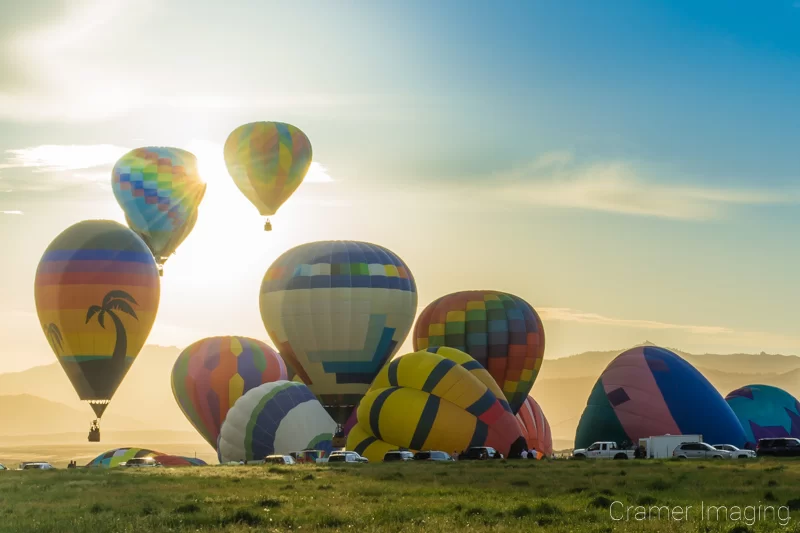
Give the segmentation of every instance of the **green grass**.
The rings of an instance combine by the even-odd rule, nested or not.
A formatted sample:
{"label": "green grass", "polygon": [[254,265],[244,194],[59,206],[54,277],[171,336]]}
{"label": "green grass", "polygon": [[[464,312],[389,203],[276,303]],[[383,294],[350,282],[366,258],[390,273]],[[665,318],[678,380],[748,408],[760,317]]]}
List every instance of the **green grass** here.
{"label": "green grass", "polygon": [[[542,531],[546,532],[677,531],[741,533],[769,531],[800,532],[800,461],[761,460],[732,462],[658,461],[557,461],[461,462],[446,464],[398,463],[366,465],[271,467],[212,467],[202,468],[94,471],[82,470],[0,472],[0,532],[129,533],[219,531],[412,531]],[[770,517],[749,525],[742,520],[700,520],[698,507],[704,505],[749,506],[792,506],[791,521],[786,528]],[[666,519],[611,521],[608,507],[617,500],[625,506],[692,506],[688,521]]]}

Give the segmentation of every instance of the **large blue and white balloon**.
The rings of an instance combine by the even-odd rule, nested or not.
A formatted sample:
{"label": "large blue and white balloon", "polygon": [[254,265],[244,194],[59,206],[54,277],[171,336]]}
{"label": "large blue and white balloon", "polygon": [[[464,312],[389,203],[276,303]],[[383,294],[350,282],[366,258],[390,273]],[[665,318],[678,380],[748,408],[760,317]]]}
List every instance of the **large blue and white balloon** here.
{"label": "large blue and white balloon", "polygon": [[301,383],[286,381],[277,381],[264,384],[250,390],[238,399],[229,411],[221,429],[218,444],[218,456],[221,463],[258,460],[274,454],[285,454],[306,449],[315,449],[330,452],[332,448],[331,441],[337,426],[308,387]]}

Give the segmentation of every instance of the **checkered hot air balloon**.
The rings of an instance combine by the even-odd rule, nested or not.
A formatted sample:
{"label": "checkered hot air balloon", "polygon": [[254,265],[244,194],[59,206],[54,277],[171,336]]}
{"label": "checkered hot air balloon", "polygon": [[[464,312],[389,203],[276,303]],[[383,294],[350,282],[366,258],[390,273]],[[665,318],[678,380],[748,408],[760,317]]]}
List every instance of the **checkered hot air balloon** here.
{"label": "checkered hot air balloon", "polygon": [[197,219],[199,205],[205,193],[206,185],[199,177],[196,157],[188,151],[169,147],[143,147],[132,150],[119,159],[112,170],[112,190],[124,212],[128,226],[146,242],[160,267],[171,256],[192,230]]}
{"label": "checkered hot air balloon", "polygon": [[494,378],[500,386],[514,413],[518,412],[522,404],[527,398],[537,376],[543,360],[545,343],[544,329],[541,320],[533,307],[524,300],[514,295],[497,291],[483,290],[456,292],[442,297],[429,304],[420,315],[415,325],[413,337],[414,349],[419,350],[439,346],[451,347],[466,352],[481,364]]}
{"label": "checkered hot air balloon", "polygon": [[[289,124],[278,122],[255,122],[240,126],[229,135],[224,147],[225,162],[230,175],[239,189],[258,210],[262,216],[272,216],[300,185],[309,169],[312,159],[312,149],[309,139],[299,128]],[[268,219],[264,230],[271,230],[271,225]]]}

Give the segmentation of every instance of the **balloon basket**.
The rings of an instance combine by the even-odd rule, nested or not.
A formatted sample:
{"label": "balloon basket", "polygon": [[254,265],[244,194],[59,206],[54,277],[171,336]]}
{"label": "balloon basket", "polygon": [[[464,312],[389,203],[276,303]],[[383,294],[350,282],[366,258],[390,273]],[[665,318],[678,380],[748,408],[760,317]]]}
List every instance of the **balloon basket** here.
{"label": "balloon basket", "polygon": [[264,231],[272,231],[272,225],[270,221],[268,219],[265,223],[264,227]]}
{"label": "balloon basket", "polygon": [[90,430],[88,437],[88,441],[91,442],[100,442],[100,433],[99,429],[95,429],[97,430]]}

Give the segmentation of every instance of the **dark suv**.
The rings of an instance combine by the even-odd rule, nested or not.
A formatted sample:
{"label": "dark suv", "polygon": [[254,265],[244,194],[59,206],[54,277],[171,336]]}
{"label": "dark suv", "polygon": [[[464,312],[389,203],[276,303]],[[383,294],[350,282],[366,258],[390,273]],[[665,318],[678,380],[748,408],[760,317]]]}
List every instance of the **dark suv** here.
{"label": "dark suv", "polygon": [[760,439],[757,444],[756,451],[757,456],[776,456],[781,457],[800,456],[800,439],[794,438],[768,438],[764,439]]}
{"label": "dark suv", "polygon": [[459,459],[475,460],[498,459],[502,459],[503,455],[491,447],[472,447],[467,450],[466,457],[459,456]]}
{"label": "dark suv", "polygon": [[413,460],[414,456],[413,452],[406,450],[393,450],[386,453],[383,458],[383,462],[400,461],[408,461]]}
{"label": "dark suv", "polygon": [[441,451],[420,451],[413,455],[413,460],[418,461],[418,460],[437,461],[453,461],[452,457],[448,453]]}

